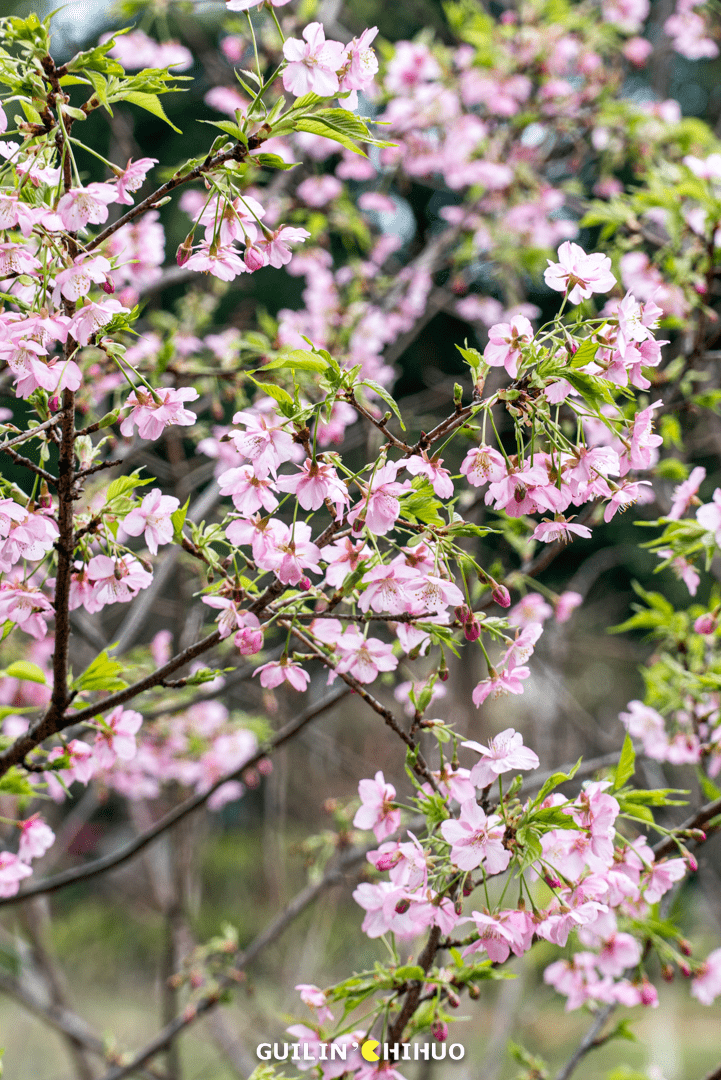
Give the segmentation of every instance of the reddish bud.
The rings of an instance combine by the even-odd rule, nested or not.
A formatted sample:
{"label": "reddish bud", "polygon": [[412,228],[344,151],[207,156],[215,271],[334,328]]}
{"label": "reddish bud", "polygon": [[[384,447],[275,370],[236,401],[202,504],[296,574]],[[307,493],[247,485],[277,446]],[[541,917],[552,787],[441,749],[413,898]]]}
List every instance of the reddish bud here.
{"label": "reddish bud", "polygon": [[376,869],[382,872],[388,871],[394,867],[400,859],[402,857],[400,852],[388,852],[382,854],[375,863]]}
{"label": "reddish bud", "polygon": [[690,965],[682,961],[678,966],[681,973],[685,978],[689,978],[693,975]]}
{"label": "reddish bud", "polygon": [[469,608],[465,603],[456,607],[454,611],[455,618],[463,625],[468,621],[472,614]]}
{"label": "reddish bud", "polygon": [[303,576],[298,583],[298,588],[302,591],[309,591],[313,585],[307,576]]}
{"label": "reddish bud", "polygon": [[405,914],[409,910],[410,906],[410,900],[403,898],[396,903],[395,910],[396,914]]}
{"label": "reddish bud", "polygon": [[249,243],[245,248],[244,261],[246,265],[251,272],[255,272],[265,266],[267,262],[266,256],[256,247]]}
{"label": "reddish bud", "polygon": [[432,1025],[431,1030],[433,1037],[440,1042],[445,1042],[448,1037],[448,1024],[442,1021],[435,1021]]}
{"label": "reddish bud", "polygon": [[365,519],[361,517],[357,517],[354,521],[352,525],[352,531],[355,533],[360,533],[365,525]]}
{"label": "reddish bud", "polygon": [[481,623],[475,616],[471,616],[464,626],[464,637],[470,642],[474,642],[480,637],[481,631]]}
{"label": "reddish bud", "polygon": [[112,278],[108,277],[101,283],[101,287],[103,291],[107,294],[113,294],[115,291],[115,283]]}
{"label": "reddish bud", "polygon": [[185,239],[182,244],[178,247],[176,254],[176,261],[178,266],[181,267],[185,265],[191,257],[193,246],[194,236],[194,232],[191,232]]}
{"label": "reddish bud", "polygon": [[480,990],[477,986],[473,985],[468,985],[468,993],[469,997],[473,1000],[478,1000],[480,997]]}
{"label": "reddish bud", "polygon": [[678,940],[678,944],[679,948],[683,955],[688,956],[692,956],[692,946],[690,942],[686,939],[682,938]]}
{"label": "reddish bud", "polygon": [[717,620],[714,614],[709,612],[702,615],[697,618],[694,623],[694,631],[699,634],[706,635],[711,635],[715,632],[717,625]]}
{"label": "reddish bud", "polygon": [[662,977],[665,981],[669,983],[673,981],[675,975],[673,967],[670,965],[666,964],[662,966],[661,973]]}
{"label": "reddish bud", "polygon": [[511,603],[511,599],[509,591],[504,585],[496,585],[492,592],[492,596],[495,602],[504,608],[508,608]]}
{"label": "reddish bud", "polygon": [[258,763],[258,770],[262,776],[266,776],[270,775],[273,770],[273,766],[271,761],[267,758],[263,758]]}
{"label": "reddish bud", "polygon": [[648,979],[644,978],[643,982],[640,989],[640,993],[641,1003],[646,1006],[655,1005],[658,1000],[657,992],[654,986],[650,983]]}
{"label": "reddish bud", "polygon": [[474,890],[475,887],[473,881],[468,879],[464,882],[463,889],[463,896],[466,897],[470,896]]}
{"label": "reddish bud", "polygon": [[460,1004],[460,998],[453,990],[449,989],[448,992],[448,1003],[451,1008],[458,1008]]}
{"label": "reddish bud", "polygon": [[551,877],[550,875],[546,875],[544,878],[545,883],[551,888],[560,888],[561,882],[559,878],[555,877]]}

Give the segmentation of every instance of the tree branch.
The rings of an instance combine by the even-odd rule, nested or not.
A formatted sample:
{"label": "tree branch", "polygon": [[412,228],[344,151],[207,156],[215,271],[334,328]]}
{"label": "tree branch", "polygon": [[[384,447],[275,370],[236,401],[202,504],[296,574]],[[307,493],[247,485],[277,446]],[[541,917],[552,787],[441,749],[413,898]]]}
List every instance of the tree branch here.
{"label": "tree branch", "polygon": [[38,883],[11,897],[0,898],[0,906],[14,905],[31,897],[55,892],[71,884],[92,879],[124,864],[185,818],[203,806],[212,795],[224,784],[239,777],[279,747],[291,739],[308,724],[347,695],[349,691],[344,689],[336,692],[294,718],[239,767],[218,780],[207,790],[189,798],[164,816],[155,824],[119,850],[84,866],[68,870]]}

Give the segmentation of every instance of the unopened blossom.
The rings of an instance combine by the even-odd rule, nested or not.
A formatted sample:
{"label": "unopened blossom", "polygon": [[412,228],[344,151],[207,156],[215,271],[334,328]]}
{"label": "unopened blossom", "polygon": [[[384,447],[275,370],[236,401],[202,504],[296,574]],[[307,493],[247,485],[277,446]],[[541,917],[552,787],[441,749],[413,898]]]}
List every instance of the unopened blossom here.
{"label": "unopened blossom", "polygon": [[337,73],[343,63],[345,50],[342,43],[326,39],[322,23],[314,22],[305,27],[302,33],[303,40],[292,38],[285,41],[283,47],[283,54],[288,63],[282,75],[284,89],[297,97],[313,92],[322,97],[331,97],[339,91],[339,81]]}
{"label": "unopened blossom", "polygon": [[20,881],[32,874],[32,869],[15,854],[8,851],[0,851],[0,897],[10,897],[18,894]]}
{"label": "unopened blossom", "polygon": [[382,771],[377,771],[373,780],[365,779],[360,781],[358,789],[362,804],[356,812],[353,822],[354,827],[366,830],[372,829],[377,841],[380,842],[399,829],[401,818],[400,810],[394,807],[393,803],[396,797],[396,788],[386,782]]}
{"label": "unopened blossom", "polygon": [[20,823],[21,833],[17,856],[24,862],[28,863],[34,859],[42,856],[53,844],[55,840],[55,835],[53,831],[42,819],[38,813],[32,817]]}
{"label": "unopened blossom", "polygon": [[197,399],[198,391],[191,387],[182,387],[178,389],[161,387],[155,391],[155,398],[145,387],[137,387],[127,399],[124,407],[132,409],[120,424],[120,432],[127,437],[132,436],[135,425],[141,438],[153,441],[158,439],[166,427],[171,425],[190,426],[196,422],[197,418],[196,414],[185,408],[183,403]]}
{"label": "unopened blossom", "polygon": [[711,1005],[716,998],[721,994],[721,947],[710,953],[701,968],[695,975],[691,984],[690,992],[699,1002],[705,1005]]}
{"label": "unopened blossom", "polygon": [[718,624],[717,616],[713,613],[707,612],[698,617],[694,622],[693,626],[694,632],[707,636],[714,635]]}
{"label": "unopened blossom", "polygon": [[115,183],[117,195],[115,202],[125,205],[133,205],[132,195],[140,189],[145,180],[147,173],[158,163],[158,159],[148,158],[141,158],[134,162],[131,158],[123,172],[117,176]]}
{"label": "unopened blossom", "polygon": [[267,259],[270,266],[278,269],[290,262],[292,253],[287,244],[302,243],[311,236],[305,228],[282,225],[268,236],[260,239],[257,245]]}
{"label": "unopened blossom", "polygon": [[86,187],[72,189],[62,196],[58,204],[57,211],[66,230],[73,232],[78,231],[88,224],[101,224],[108,220],[108,205],[118,201],[118,192],[114,184],[92,183]]}
{"label": "unopened blossom", "polygon": [[594,293],[607,293],[616,285],[616,280],[611,271],[611,258],[600,253],[588,254],[579,246],[567,240],[558,249],[558,263],[552,263],[549,259],[549,265],[544,274],[544,279],[550,288],[562,292],[568,291],[568,297],[571,303],[578,304],[587,299]]}
{"label": "unopened blossom", "polygon": [[144,722],[141,714],[134,710],[127,710],[120,705],[98,722],[98,731],[95,739],[94,752],[95,760],[100,767],[106,769],[111,768],[117,758],[127,762],[136,756],[137,748],[135,736]]}
{"label": "unopened blossom", "polygon": [[450,858],[454,865],[465,871],[473,870],[482,864],[486,873],[492,875],[505,871],[512,855],[503,845],[505,826],[498,815],[487,816],[473,799],[461,804],[459,819],[444,820],[440,826],[443,837],[451,844]]}
{"label": "unopened blossom", "polygon": [[493,325],[489,331],[489,340],[483,355],[486,362],[493,367],[504,366],[510,378],[516,378],[523,347],[529,345],[533,339],[534,331],[530,321],[522,315],[516,315],[510,322]]}
{"label": "unopened blossom", "polygon": [[253,672],[253,676],[260,675],[260,684],[265,688],[274,688],[286,681],[298,692],[304,692],[310,681],[310,676],[299,664],[289,661],[286,656],[279,661],[270,662],[259,667]]}
{"label": "unopened blossom", "polygon": [[252,612],[244,612],[242,618],[243,624],[234,637],[234,644],[242,656],[254,655],[262,650],[264,642],[264,635],[260,627],[259,620]]}
{"label": "unopened blossom", "polygon": [[170,543],[173,538],[173,525],[171,517],[180,506],[179,500],[175,497],[163,495],[159,488],[154,488],[142,501],[141,505],[132,510],[123,521],[124,530],[131,536],[138,536],[143,533],[148,549],[153,555],[157,555],[159,545]]}
{"label": "unopened blossom", "polygon": [[342,520],[345,510],[350,502],[346,485],[340,478],[333,467],[320,459],[313,460],[307,459],[299,471],[291,475],[284,475],[277,478],[276,483],[279,490],[295,494],[301,507],[309,511],[317,511],[328,499],[335,507],[336,520]]}
{"label": "unopened blossom", "polygon": [[480,682],[474,689],[472,695],[472,701],[478,707],[489,697],[493,699],[510,693],[516,695],[523,693],[522,681],[530,676],[530,670],[524,666],[509,667],[505,671],[493,672],[487,679]]}
{"label": "unopened blossom", "polygon": [[480,754],[481,758],[473,767],[470,774],[470,781],[478,788],[483,788],[492,783],[498,776],[515,769],[537,769],[540,763],[537,755],[529,748],[523,745],[523,735],[512,728],[508,728],[490,739],[487,747],[474,741],[465,741],[462,745]]}

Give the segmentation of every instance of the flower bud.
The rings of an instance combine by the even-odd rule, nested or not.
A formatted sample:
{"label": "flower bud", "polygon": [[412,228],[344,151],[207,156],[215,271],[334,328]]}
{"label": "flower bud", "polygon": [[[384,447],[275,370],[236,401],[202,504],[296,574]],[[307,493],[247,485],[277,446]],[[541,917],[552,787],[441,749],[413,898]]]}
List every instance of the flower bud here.
{"label": "flower bud", "polygon": [[649,981],[648,979],[644,978],[640,990],[640,994],[641,1004],[648,1006],[652,1006],[658,1003],[658,997],[656,989]]}
{"label": "flower bud", "polygon": [[397,852],[388,852],[381,854],[375,863],[376,869],[382,872],[388,871],[394,867],[401,858],[401,853],[396,851]]}
{"label": "flower bud", "polygon": [[271,774],[273,770],[273,766],[271,760],[267,758],[262,758],[258,763],[258,769],[259,773],[263,776],[267,776]]}
{"label": "flower bud", "polygon": [[111,277],[107,277],[101,284],[102,290],[107,294],[113,294],[116,288],[115,283]]}
{"label": "flower bud", "polygon": [[468,987],[468,993],[469,997],[473,1000],[478,1000],[480,997],[480,989],[476,986],[471,983]]}
{"label": "flower bud", "polygon": [[471,616],[464,626],[464,637],[470,642],[474,642],[480,637],[481,631],[481,623],[475,616]]}
{"label": "flower bud", "polygon": [[247,244],[244,255],[244,261],[246,265],[251,272],[255,272],[263,267],[267,264],[267,258],[258,248],[251,244]]}
{"label": "flower bud", "polygon": [[492,592],[492,599],[503,608],[508,608],[511,603],[511,599],[509,591],[505,586],[497,584],[496,585]]}
{"label": "flower bud", "polygon": [[442,1021],[434,1021],[431,1028],[432,1035],[438,1042],[445,1042],[448,1037],[448,1024]]}
{"label": "flower bud", "polygon": [[361,517],[357,517],[354,521],[352,525],[352,531],[355,533],[360,533],[365,525],[365,519]]}
{"label": "flower bud", "polygon": [[474,890],[475,887],[473,882],[471,879],[467,879],[464,883],[463,888],[463,896],[466,897],[470,896]]}
{"label": "flower bud", "polygon": [[410,902],[407,898],[403,898],[398,901],[395,907],[395,912],[400,915],[404,914],[409,910],[410,906]]}
{"label": "flower bud", "polygon": [[302,591],[309,591],[313,585],[307,576],[303,576],[298,583],[298,588]]}
{"label": "flower bud", "polygon": [[448,993],[448,1005],[452,1008],[458,1008],[460,1004],[460,998],[454,991],[449,988]]}
{"label": "flower bud", "polygon": [[692,946],[690,942],[686,939],[682,938],[678,940],[678,944],[679,948],[683,955],[688,956],[692,956]]}
{"label": "flower bud", "polygon": [[545,883],[547,884],[549,888],[560,888],[561,884],[560,879],[556,877],[552,877],[549,875],[545,875],[544,878]]}
{"label": "flower bud", "polygon": [[194,239],[194,231],[189,234],[178,248],[176,254],[176,261],[178,266],[181,267],[185,265],[191,257]]}
{"label": "flower bud", "polygon": [[715,632],[717,625],[717,620],[713,613],[707,612],[700,616],[695,620],[693,628],[696,633],[704,635],[711,635]]}
{"label": "flower bud", "polygon": [[454,611],[455,618],[463,625],[468,621],[472,614],[469,608],[465,603],[456,607]]}
{"label": "flower bud", "polygon": [[263,633],[260,629],[251,627],[242,627],[236,634],[233,642],[243,656],[257,654],[263,647],[264,638]]}
{"label": "flower bud", "polygon": [[667,964],[662,965],[661,973],[662,977],[665,981],[669,983],[673,981],[675,975],[674,970],[672,966]]}
{"label": "flower bud", "polygon": [[692,977],[692,969],[687,963],[683,962],[678,965],[681,974],[686,978]]}

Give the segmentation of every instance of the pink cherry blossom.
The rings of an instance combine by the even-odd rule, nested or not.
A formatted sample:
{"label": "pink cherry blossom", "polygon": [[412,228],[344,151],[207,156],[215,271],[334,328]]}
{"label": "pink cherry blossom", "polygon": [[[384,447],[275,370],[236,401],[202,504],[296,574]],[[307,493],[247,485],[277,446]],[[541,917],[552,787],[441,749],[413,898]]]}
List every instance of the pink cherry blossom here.
{"label": "pink cherry blossom", "polygon": [[72,232],[78,231],[90,223],[101,224],[108,220],[108,205],[118,201],[118,192],[115,185],[102,183],[91,183],[87,187],[72,189],[62,196],[58,204],[57,210],[64,228]]}
{"label": "pink cherry blossom", "polygon": [[303,983],[295,985],[295,990],[299,991],[301,1000],[312,1009],[317,1010],[317,1016],[319,1024],[332,1023],[334,1019],[332,1011],[328,1008],[326,994],[319,988],[313,984],[304,984]]}
{"label": "pink cherry blossom", "polygon": [[413,597],[408,583],[417,581],[417,573],[409,567],[401,565],[388,566],[380,564],[368,571],[363,578],[363,583],[367,586],[360,598],[359,605],[361,611],[366,612],[371,608],[377,612],[387,612],[393,615],[404,613],[412,602]]}
{"label": "pink cherry blossom", "polygon": [[530,676],[530,670],[524,666],[508,667],[507,671],[494,672],[486,679],[477,684],[472,694],[472,701],[478,707],[489,697],[493,699],[506,694],[518,695],[523,693],[522,681]]}
{"label": "pink cherry blossom", "polygon": [[302,33],[303,40],[292,38],[286,40],[283,46],[283,54],[288,63],[282,75],[284,89],[297,97],[313,92],[322,97],[331,97],[339,91],[339,81],[337,73],[342,66],[344,58],[344,47],[342,43],[330,40],[326,41],[324,29],[322,23],[314,22],[305,27]]}
{"label": "pink cherry blossom", "polygon": [[549,265],[544,274],[545,283],[552,289],[562,292],[568,291],[568,297],[571,303],[578,304],[584,299],[588,299],[592,294],[609,292],[617,282],[611,271],[611,258],[600,253],[588,254],[579,246],[567,240],[558,249],[559,263],[552,263],[549,259]]}
{"label": "pink cherry blossom", "polygon": [[553,615],[553,610],[539,593],[529,593],[511,609],[508,615],[508,621],[510,625],[524,627],[532,623],[542,623]]}
{"label": "pink cherry blossom", "polygon": [[574,611],[583,601],[582,595],[574,591],[565,591],[556,600],[554,609],[556,619],[558,623],[564,623],[568,621]]}
{"label": "pink cherry blossom", "polygon": [[257,246],[267,259],[270,266],[278,269],[290,262],[292,254],[287,244],[294,243],[302,243],[311,236],[305,228],[282,225],[269,236],[260,239]]}
{"label": "pink cherry blossom", "polygon": [[336,520],[342,520],[345,510],[350,502],[347,489],[334,468],[320,459],[314,461],[307,459],[300,471],[292,475],[284,475],[278,478],[276,483],[279,490],[295,494],[301,507],[306,510],[318,511],[327,499],[334,504]]}
{"label": "pink cherry blossom", "polygon": [[487,874],[492,875],[505,871],[510,861],[511,853],[502,845],[505,826],[498,815],[487,816],[473,799],[461,804],[459,819],[444,820],[440,826],[442,835],[451,845],[450,860],[462,870],[467,871],[474,869],[482,864]]}
{"label": "pink cherry blossom", "polygon": [[202,246],[198,251],[194,252],[184,264],[190,270],[199,272],[208,273],[223,281],[232,281],[240,274],[249,272],[249,268],[236,251],[229,247],[210,248]]}
{"label": "pink cherry blossom", "polygon": [[500,323],[492,326],[489,331],[489,342],[484,351],[484,360],[492,367],[504,366],[510,378],[516,378],[523,347],[529,345],[535,335],[532,325],[528,319],[521,315],[517,315],[508,323]]}
{"label": "pink cherry blossom", "polygon": [[690,993],[701,1003],[705,1005],[711,1005],[716,998],[721,994],[721,947],[710,953],[701,968],[695,975],[691,984]]}
{"label": "pink cherry blossom", "polygon": [[436,495],[441,499],[452,499],[454,492],[454,487],[448,471],[442,468],[442,459],[429,458],[427,451],[422,451],[420,455],[412,455],[405,462],[406,469],[413,475],[421,475],[426,477],[430,482]]}
{"label": "pink cherry blossom", "polygon": [[159,545],[170,543],[173,538],[173,525],[170,517],[180,506],[179,500],[171,496],[164,496],[159,488],[154,488],[142,501],[141,505],[130,512],[123,521],[123,527],[130,536],[138,536],[143,533],[148,549],[153,555],[157,555]]}
{"label": "pink cherry blossom", "polygon": [[304,692],[310,681],[310,676],[299,664],[289,661],[287,657],[278,661],[270,662],[257,668],[253,673],[254,677],[260,673],[260,684],[265,688],[274,688],[286,681],[298,692]]}
{"label": "pink cherry blossom", "polygon": [[18,858],[18,856],[8,851],[0,851],[0,897],[10,897],[18,894],[20,881],[32,874],[31,868]]}
{"label": "pink cherry blossom", "polygon": [[159,438],[165,428],[172,425],[187,426],[193,425],[197,419],[196,414],[185,408],[183,402],[198,399],[198,391],[191,387],[171,388],[160,388],[155,391],[157,401],[147,390],[137,387],[125,401],[125,406],[132,409],[119,426],[121,433],[127,437],[132,436],[135,425],[141,438],[153,441]]}
{"label": "pink cherry blossom", "polygon": [[353,822],[354,827],[366,830],[372,829],[377,841],[380,842],[400,828],[401,812],[392,805],[396,795],[396,788],[386,782],[382,771],[377,771],[373,780],[365,779],[360,781],[358,789],[362,804],[356,812]]}
{"label": "pink cherry blossom", "polygon": [[348,673],[362,683],[371,683],[377,679],[380,671],[394,671],[398,665],[398,659],[393,654],[392,645],[372,637],[364,639],[360,634],[349,630],[343,635],[339,645],[343,655],[336,665],[335,670],[340,673]]}
{"label": "pink cherry blossom", "polygon": [[55,840],[55,835],[51,828],[43,821],[39,814],[36,814],[21,823],[21,834],[18,852],[18,856],[23,862],[28,863],[34,859],[42,856],[53,844]]}
{"label": "pink cherry blossom", "polygon": [[364,521],[371,533],[378,536],[384,535],[391,530],[400,513],[400,503],[397,497],[412,488],[409,480],[402,483],[396,482],[398,463],[388,463],[376,469],[369,486],[364,486],[364,498],[348,513],[348,522],[352,524]]}
{"label": "pink cherry blossom", "polygon": [[117,559],[104,555],[97,555],[90,560],[86,568],[86,575],[92,587],[91,598],[86,599],[85,606],[89,612],[97,611],[107,604],[130,602],[139,591],[148,587],[152,581],[152,574],[144,570],[138,560],[129,554]]}
{"label": "pink cherry blossom", "polygon": [[148,173],[154,165],[159,164],[158,159],[148,158],[141,158],[134,162],[131,158],[123,172],[116,179],[117,202],[126,205],[133,205],[131,194],[137,192],[142,186]]}
{"label": "pink cherry blossom", "polygon": [[77,342],[84,346],[88,345],[92,337],[111,321],[117,314],[128,313],[129,309],[114,299],[105,299],[98,303],[86,300],[82,307],[72,319],[70,327],[70,332]]}
{"label": "pink cherry blossom", "polygon": [[573,539],[574,535],[586,539],[592,536],[591,530],[587,526],[567,520],[563,515],[558,515],[554,520],[545,519],[538,525],[532,534],[532,538],[546,543],[557,542],[567,543]]}
{"label": "pink cherry blossom", "polygon": [[468,956],[480,951],[485,951],[492,962],[497,963],[504,963],[508,958],[515,941],[513,931],[497,918],[478,911],[473,911],[468,921],[473,921],[479,937],[463,951],[463,957]]}
{"label": "pink cherry blossom", "polygon": [[696,518],[700,525],[709,532],[714,534],[717,545],[721,545],[721,488],[716,488],[713,494],[711,503],[700,506],[696,512]]}
{"label": "pink cherry blossom", "polygon": [[76,301],[81,297],[86,296],[94,283],[101,284],[106,281],[111,265],[107,259],[101,256],[97,256],[89,258],[80,255],[75,260],[72,266],[60,272],[55,278],[55,288],[53,294],[53,302],[59,306],[61,295],[71,301]]}
{"label": "pink cherry blossom", "polygon": [[489,446],[478,446],[468,451],[460,467],[460,472],[465,475],[472,486],[478,487],[488,482],[499,482],[506,474],[506,464],[501,454]]}
{"label": "pink cherry blossom", "polygon": [[530,748],[523,746],[523,736],[512,728],[508,728],[489,740],[488,746],[484,746],[474,741],[465,741],[462,745],[480,754],[482,759],[473,766],[470,775],[470,781],[478,788],[483,788],[494,781],[497,776],[514,769],[528,770],[538,768],[539,764],[538,756]]}
{"label": "pink cherry blossom", "polygon": [[672,506],[667,516],[674,521],[683,518],[693,504],[698,504],[697,495],[700,487],[706,476],[706,469],[700,466],[694,468],[687,479],[673,489]]}
{"label": "pink cherry blossom", "polygon": [[244,424],[246,431],[231,430],[229,437],[236,450],[251,462],[256,475],[263,480],[270,472],[275,476],[280,465],[293,459],[295,449],[292,437],[282,426],[282,421],[273,413],[267,414],[256,412],[247,411],[237,413],[233,418],[233,424]]}
{"label": "pink cherry blossom", "polygon": [[362,541],[355,543],[350,537],[346,537],[323,548],[321,554],[327,565],[325,582],[333,588],[339,588],[349,574],[354,572],[360,564],[370,557],[371,552],[367,545]]}
{"label": "pink cherry blossom", "polygon": [[40,590],[29,586],[14,588],[10,582],[3,582],[0,586],[0,623],[11,622],[19,626],[19,628],[37,640],[43,640],[47,633],[47,619],[53,617],[54,613],[52,606]]}
{"label": "pink cherry blossom", "polygon": [[135,736],[144,722],[141,714],[134,710],[126,710],[120,705],[98,722],[98,732],[95,739],[94,750],[95,760],[100,768],[107,769],[111,768],[117,758],[127,762],[136,756],[137,748]]}

